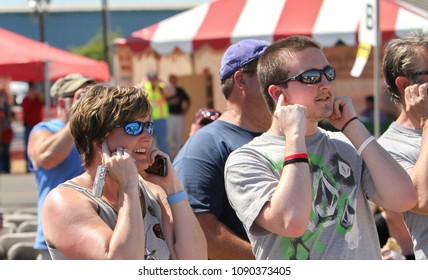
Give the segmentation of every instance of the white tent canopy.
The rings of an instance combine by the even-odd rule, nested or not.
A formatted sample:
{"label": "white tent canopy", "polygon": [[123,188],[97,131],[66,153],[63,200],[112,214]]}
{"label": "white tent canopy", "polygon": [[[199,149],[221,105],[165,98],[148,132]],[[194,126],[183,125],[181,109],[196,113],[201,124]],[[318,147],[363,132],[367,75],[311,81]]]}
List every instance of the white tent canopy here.
{"label": "white tent canopy", "polygon": [[[331,47],[341,42],[347,45],[357,45],[358,39],[358,29],[363,7],[361,0],[310,0],[306,1],[296,0],[218,0],[203,4],[153,25],[134,32],[127,38],[116,39],[116,43],[120,45],[127,45],[135,52],[145,51],[149,48],[161,55],[170,54],[177,49],[190,55],[205,45],[207,45],[214,49],[224,49],[230,44],[246,38],[251,38],[272,41],[295,34],[300,34],[313,37],[325,47]],[[421,30],[428,27],[428,15],[410,6],[394,0],[380,0],[380,28],[383,41],[403,36],[414,30]]]}
{"label": "white tent canopy", "polygon": [[[343,86],[340,90],[348,95],[358,96],[356,103],[363,102],[363,94],[368,94],[373,91],[373,68],[367,65],[361,78],[354,78],[349,75],[355,58],[360,20],[363,9],[363,0],[228,0],[215,0],[200,5],[148,27],[135,31],[129,37],[115,39],[115,80],[124,84],[135,84],[144,79],[147,70],[157,70],[160,77],[165,78],[171,73],[184,76],[193,75],[205,75],[209,73],[212,77],[214,106],[221,110],[225,100],[220,92],[218,72],[222,55],[229,45],[245,38],[263,39],[272,42],[285,37],[298,34],[313,37],[324,46],[328,59],[338,70],[338,87]],[[380,30],[382,42],[397,37],[402,37],[418,30],[428,30],[428,14],[415,7],[397,0],[379,0]]]}

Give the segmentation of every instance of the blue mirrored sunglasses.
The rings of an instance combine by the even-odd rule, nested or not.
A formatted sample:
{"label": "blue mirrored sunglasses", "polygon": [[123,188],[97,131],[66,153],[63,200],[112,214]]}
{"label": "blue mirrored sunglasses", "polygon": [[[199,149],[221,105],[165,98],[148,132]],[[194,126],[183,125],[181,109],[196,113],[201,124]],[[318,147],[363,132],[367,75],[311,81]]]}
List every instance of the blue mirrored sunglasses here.
{"label": "blue mirrored sunglasses", "polygon": [[330,66],[326,66],[323,70],[317,69],[311,69],[303,72],[293,77],[281,80],[275,83],[274,84],[274,85],[278,85],[291,81],[298,81],[304,84],[315,84],[321,82],[323,73],[325,75],[328,81],[332,81],[335,80],[336,76],[335,68]]}
{"label": "blue mirrored sunglasses", "polygon": [[150,135],[152,135],[154,130],[154,123],[150,121],[144,122],[137,121],[133,121],[122,125],[116,125],[115,128],[123,127],[124,131],[129,135],[133,136],[137,136],[143,133],[145,127]]}

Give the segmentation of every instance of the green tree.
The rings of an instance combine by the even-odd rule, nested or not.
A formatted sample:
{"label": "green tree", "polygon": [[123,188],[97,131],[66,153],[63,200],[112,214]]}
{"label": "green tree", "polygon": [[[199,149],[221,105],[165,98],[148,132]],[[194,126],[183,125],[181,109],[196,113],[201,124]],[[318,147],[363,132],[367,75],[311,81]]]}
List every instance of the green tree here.
{"label": "green tree", "polygon": [[[102,61],[104,58],[104,49],[102,32],[100,31],[84,45],[78,46],[69,46],[68,49],[70,52],[83,56],[96,60]],[[121,36],[121,32],[119,31],[114,31],[116,32],[111,32],[109,36],[111,41],[112,41],[116,38],[122,37]],[[111,43],[109,47],[110,52],[111,52]],[[110,60],[110,53],[108,55]]]}

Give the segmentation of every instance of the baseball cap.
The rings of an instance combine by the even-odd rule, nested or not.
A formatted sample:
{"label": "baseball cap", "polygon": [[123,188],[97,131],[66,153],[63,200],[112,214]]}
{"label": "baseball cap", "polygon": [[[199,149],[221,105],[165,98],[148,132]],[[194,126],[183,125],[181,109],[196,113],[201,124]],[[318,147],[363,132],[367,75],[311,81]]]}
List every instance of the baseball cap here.
{"label": "baseball cap", "polygon": [[263,41],[254,39],[244,39],[230,46],[226,51],[222,59],[219,73],[220,77],[220,80],[223,80],[229,76],[237,70],[247,64],[259,58],[269,44],[267,41]]}
{"label": "baseball cap", "polygon": [[75,91],[87,83],[91,83],[95,82],[92,78],[86,77],[78,73],[73,73],[57,80],[52,86],[50,90],[50,94],[53,99],[57,99],[65,94],[70,93]]}

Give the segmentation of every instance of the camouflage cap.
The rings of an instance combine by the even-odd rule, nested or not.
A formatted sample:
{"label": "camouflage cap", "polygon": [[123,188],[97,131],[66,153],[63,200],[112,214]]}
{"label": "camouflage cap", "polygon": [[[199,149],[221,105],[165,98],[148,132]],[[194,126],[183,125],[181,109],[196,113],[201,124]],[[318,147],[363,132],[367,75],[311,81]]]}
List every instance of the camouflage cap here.
{"label": "camouflage cap", "polygon": [[57,99],[65,94],[73,92],[77,90],[85,84],[89,83],[93,83],[96,81],[91,78],[87,77],[86,77],[78,73],[73,73],[57,80],[52,86],[50,90],[50,94],[53,99]]}

